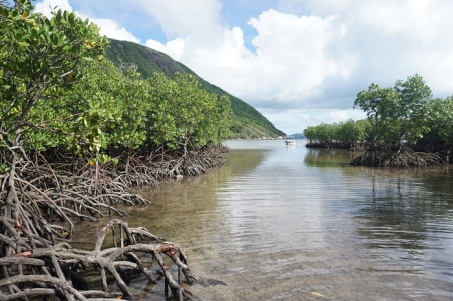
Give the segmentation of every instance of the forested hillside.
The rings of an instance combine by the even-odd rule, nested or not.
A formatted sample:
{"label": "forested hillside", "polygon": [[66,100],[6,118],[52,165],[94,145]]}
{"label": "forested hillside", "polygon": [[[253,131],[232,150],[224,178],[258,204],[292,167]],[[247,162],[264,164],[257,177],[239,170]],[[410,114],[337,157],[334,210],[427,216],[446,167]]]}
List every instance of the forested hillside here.
{"label": "forested hillside", "polygon": [[177,72],[194,75],[200,83],[202,88],[210,93],[214,93],[220,96],[227,95],[230,99],[232,108],[234,112],[231,129],[232,138],[249,138],[276,137],[285,134],[279,130],[257,110],[240,99],[230,94],[218,87],[207,82],[196,74],[186,66],[163,53],[135,43],[125,41],[111,40],[106,52],[106,56],[117,66],[129,66],[133,64],[137,67],[137,71],[146,79],[156,72],[163,72],[168,76],[172,77]]}

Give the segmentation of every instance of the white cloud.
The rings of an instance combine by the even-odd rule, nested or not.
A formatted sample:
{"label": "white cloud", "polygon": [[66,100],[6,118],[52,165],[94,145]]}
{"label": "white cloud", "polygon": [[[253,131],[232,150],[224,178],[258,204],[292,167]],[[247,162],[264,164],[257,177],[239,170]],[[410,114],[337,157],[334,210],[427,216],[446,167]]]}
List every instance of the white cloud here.
{"label": "white cloud", "polygon": [[[114,39],[131,41],[132,42],[138,43],[141,41],[131,33],[111,19],[101,18],[96,18],[91,16],[87,16],[76,12],[79,17],[83,19],[89,18],[91,22],[92,22],[100,27],[100,34]],[[35,5],[35,12],[38,12],[50,18],[52,16],[51,12],[55,9],[57,10],[60,9],[68,11],[74,11],[70,4],[69,4],[68,0],[44,0]]]}
{"label": "white cloud", "polygon": [[158,41],[151,39],[147,40],[145,44],[148,47],[167,54],[171,56],[172,58],[176,60],[180,60],[181,55],[184,53],[185,45],[185,40],[181,38],[178,38],[163,44]]}
{"label": "white cloud", "polygon": [[[315,109],[309,108],[305,109],[301,108],[299,109],[261,109],[262,113],[269,118],[270,121],[275,125],[279,125],[287,134],[300,133],[308,126],[314,126],[323,123],[328,123],[341,122],[350,119],[357,120],[366,118],[366,115],[361,110],[345,109],[342,110],[338,109]],[[304,126],[300,127],[302,123]]]}
{"label": "white cloud", "polygon": [[[257,36],[252,42],[256,49],[255,54],[246,48],[242,30],[237,27],[230,29],[224,27],[216,33],[216,43],[199,45],[196,36],[188,36],[185,40],[186,54],[181,54],[178,58],[195,70],[203,77],[233,94],[245,99],[258,107],[266,103],[270,106],[291,107],[296,108],[301,106],[311,97],[318,97],[321,92],[321,86],[329,77],[347,77],[354,64],[353,56],[344,55],[338,56],[332,56],[330,52],[331,43],[345,34],[345,29],[341,27],[336,28],[336,22],[335,17],[308,17],[282,13],[272,9],[261,14],[258,19],[252,18],[249,23],[257,32]],[[160,47],[164,52],[166,47]]]}
{"label": "white cloud", "polygon": [[91,21],[96,24],[100,27],[100,34],[108,37],[113,39],[130,41],[136,43],[140,43],[140,40],[131,33],[126,30],[125,28],[118,24],[114,21],[110,19],[98,18],[90,18]]}
{"label": "white cloud", "polygon": [[158,0],[136,0],[132,5],[138,6],[151,17],[157,20],[166,34],[170,37],[183,37],[195,35],[201,40],[206,33],[210,37],[212,32],[221,28],[219,16],[222,8],[221,0],[187,0],[183,1],[177,0],[168,0],[164,1]]}
{"label": "white cloud", "polygon": [[[258,35],[252,42],[257,50],[257,59],[253,70],[256,76],[262,77],[261,84],[249,92],[249,96],[260,95],[260,99],[276,99],[286,102],[299,102],[305,98],[312,97],[317,94],[320,86],[325,78],[330,75],[341,73],[347,74],[347,70],[342,69],[341,65],[328,55],[328,48],[333,39],[341,33],[334,28],[335,22],[333,17],[322,18],[315,16],[299,16],[277,12],[272,9],[261,14],[258,19],[251,18],[249,24],[257,30]],[[259,93],[264,87],[268,88],[265,94]]]}
{"label": "white cloud", "polygon": [[50,13],[54,10],[60,10],[58,9],[69,11],[73,11],[72,7],[69,4],[67,0],[43,0],[45,1],[36,4],[35,7],[35,11],[41,13],[49,18],[53,15]]}

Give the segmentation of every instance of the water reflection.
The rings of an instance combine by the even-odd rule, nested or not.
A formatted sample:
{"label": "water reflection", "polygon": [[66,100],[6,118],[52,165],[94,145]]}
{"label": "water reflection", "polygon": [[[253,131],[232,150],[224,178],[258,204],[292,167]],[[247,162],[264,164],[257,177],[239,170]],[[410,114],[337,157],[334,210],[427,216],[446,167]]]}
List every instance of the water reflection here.
{"label": "water reflection", "polygon": [[312,149],[307,149],[304,160],[307,166],[322,167],[331,167],[336,168],[334,167],[348,166],[350,161],[356,156],[360,155],[360,152],[353,152],[341,150]]}
{"label": "water reflection", "polygon": [[[453,300],[453,260],[450,255],[453,239],[452,173],[448,169],[398,170],[351,167],[347,164],[355,154],[348,151],[307,150],[300,141],[294,146],[286,146],[283,141],[262,141],[228,141],[231,150],[225,166],[214,170],[209,174],[201,177],[165,184],[152,189],[143,189],[139,192],[153,201],[153,205],[143,208],[131,208],[128,220],[131,225],[144,225],[153,233],[181,243],[186,250],[195,273],[209,279],[223,280],[226,285],[192,286],[192,291],[205,300],[314,300],[322,297],[329,300]],[[146,296],[146,300],[159,297],[151,294]]]}
{"label": "water reflection", "polygon": [[[368,195],[365,195],[364,203],[368,205],[360,210],[356,217],[357,221],[368,226],[361,229],[361,233],[375,238],[370,243],[376,247],[381,246],[381,241],[376,239],[376,235],[382,239],[388,238],[390,244],[394,244],[400,241],[408,248],[422,249],[430,246],[425,246],[425,241],[432,232],[437,232],[437,228],[433,227],[432,221],[438,222],[444,220],[450,221],[453,205],[450,199],[451,188],[446,185],[436,185],[429,173],[425,170],[426,175],[414,177],[406,171],[406,175],[401,175],[401,171],[394,171],[394,178],[387,174],[381,175],[375,173],[371,176],[372,188]],[[368,233],[363,229],[382,229],[382,231]],[[450,178],[448,170],[444,170],[445,178]]]}
{"label": "water reflection", "polygon": [[[453,247],[452,240],[453,227],[452,222],[453,205],[451,201],[451,185],[445,185],[445,179],[451,179],[451,173],[445,169],[419,171],[412,174],[408,171],[393,171],[393,177],[388,175],[388,170],[385,174],[373,173],[371,178],[372,188],[364,200],[365,206],[358,211],[354,218],[359,225],[358,234],[367,238],[364,245],[370,249],[370,254],[380,260],[379,268],[383,271],[404,272],[413,272],[437,281],[452,284],[453,280],[451,269],[453,265],[448,251]],[[441,171],[444,177],[438,176]],[[452,292],[449,288],[446,292]],[[446,295],[451,297],[451,293]]]}

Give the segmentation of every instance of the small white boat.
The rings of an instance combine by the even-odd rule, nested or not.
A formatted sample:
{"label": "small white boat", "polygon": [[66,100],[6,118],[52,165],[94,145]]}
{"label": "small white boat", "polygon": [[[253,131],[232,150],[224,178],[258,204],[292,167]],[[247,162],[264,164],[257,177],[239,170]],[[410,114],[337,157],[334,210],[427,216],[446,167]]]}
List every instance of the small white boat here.
{"label": "small white boat", "polygon": [[290,138],[286,140],[285,141],[286,145],[295,145],[296,143],[295,139],[291,138]]}

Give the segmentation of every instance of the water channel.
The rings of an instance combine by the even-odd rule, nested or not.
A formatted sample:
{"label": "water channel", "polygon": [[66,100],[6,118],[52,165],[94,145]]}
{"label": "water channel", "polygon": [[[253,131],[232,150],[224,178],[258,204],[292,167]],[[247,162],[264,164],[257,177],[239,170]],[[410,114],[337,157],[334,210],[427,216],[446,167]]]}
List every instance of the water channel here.
{"label": "water channel", "polygon": [[[453,171],[445,167],[433,169],[413,170],[381,169],[350,167],[348,163],[354,154],[348,151],[333,151],[305,149],[303,140],[292,146],[286,146],[282,140],[238,140],[225,142],[231,149],[225,165],[204,176],[166,183],[151,189],[143,189],[138,192],[154,202],[151,206],[130,208],[130,216],[125,218],[131,226],[144,226],[152,233],[178,243],[185,249],[194,273],[208,280],[209,286],[195,284],[188,289],[204,300],[453,300]],[[144,300],[164,300],[162,283],[150,288],[144,279],[133,284]]]}

